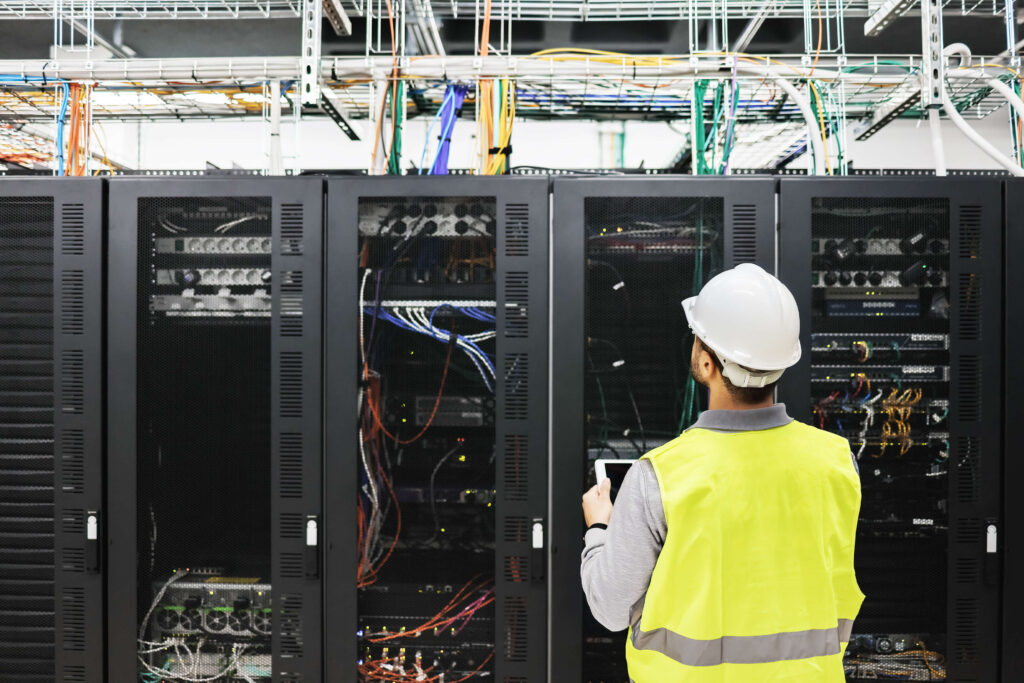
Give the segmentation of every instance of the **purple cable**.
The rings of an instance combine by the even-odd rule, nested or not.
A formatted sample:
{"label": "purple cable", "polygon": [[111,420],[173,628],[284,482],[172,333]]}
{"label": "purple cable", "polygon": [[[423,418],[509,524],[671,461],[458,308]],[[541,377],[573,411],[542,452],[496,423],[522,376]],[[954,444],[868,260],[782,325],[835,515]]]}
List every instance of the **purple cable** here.
{"label": "purple cable", "polygon": [[494,589],[491,589],[473,603],[466,607],[460,614],[453,617],[451,621],[454,621],[467,612],[469,612],[466,616],[463,622],[455,631],[454,635],[458,635],[468,624],[477,610],[478,610],[483,602],[492,595]]}
{"label": "purple cable", "polygon": [[727,173],[735,135],[735,117],[738,98],[736,76],[737,75],[735,58],[732,71],[731,109],[730,123],[728,127],[728,132],[726,140],[726,145],[727,155],[723,164],[723,174]]}
{"label": "purple cable", "polygon": [[[369,367],[369,351],[371,346],[380,309],[381,298],[381,278],[382,274],[379,270],[376,278],[375,303],[373,318],[371,325],[370,333],[366,340],[367,347],[364,351],[364,355],[366,366]],[[359,315],[363,315],[362,310]]]}

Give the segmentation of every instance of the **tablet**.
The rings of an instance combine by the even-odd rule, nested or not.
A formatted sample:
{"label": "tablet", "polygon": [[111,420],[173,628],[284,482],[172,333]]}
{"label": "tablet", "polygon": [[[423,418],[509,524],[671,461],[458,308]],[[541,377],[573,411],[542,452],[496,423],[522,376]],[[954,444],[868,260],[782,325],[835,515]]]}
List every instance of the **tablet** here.
{"label": "tablet", "polygon": [[628,470],[637,461],[633,459],[621,460],[617,459],[599,459],[595,461],[595,472],[598,485],[605,479],[611,479],[611,499],[613,503],[615,499]]}

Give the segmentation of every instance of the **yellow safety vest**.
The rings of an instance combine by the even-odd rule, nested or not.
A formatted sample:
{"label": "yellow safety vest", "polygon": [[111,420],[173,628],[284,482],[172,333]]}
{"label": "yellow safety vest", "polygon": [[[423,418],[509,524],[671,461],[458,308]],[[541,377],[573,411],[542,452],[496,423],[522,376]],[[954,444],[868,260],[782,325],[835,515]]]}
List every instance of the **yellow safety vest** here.
{"label": "yellow safety vest", "polygon": [[656,471],[668,532],[645,597],[633,608],[626,654],[630,676],[635,683],[690,683],[845,682],[842,659],[855,618],[864,597],[855,579],[853,559],[856,527],[860,504],[860,483],[845,439],[794,421],[780,427],[758,431],[720,432],[695,428],[646,456]]}

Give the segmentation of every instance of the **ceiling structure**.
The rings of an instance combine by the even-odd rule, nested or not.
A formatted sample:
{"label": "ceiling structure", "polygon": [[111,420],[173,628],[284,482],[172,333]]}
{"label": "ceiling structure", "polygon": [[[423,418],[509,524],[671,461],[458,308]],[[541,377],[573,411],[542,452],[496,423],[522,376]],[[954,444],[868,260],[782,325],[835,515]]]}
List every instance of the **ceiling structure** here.
{"label": "ceiling structure", "polygon": [[[500,54],[481,68],[476,55],[480,23],[474,19],[477,0],[408,0],[423,15],[432,12],[432,28],[445,55],[440,61],[417,54],[426,48],[411,25],[398,73],[408,85],[406,117],[435,115],[443,100],[446,83],[460,79],[471,87],[462,118],[475,116],[475,84],[482,78],[509,78],[516,84],[518,118],[551,119],[693,121],[697,85],[710,116],[712,99],[725,92],[739,133],[736,153],[757,168],[787,163],[808,146],[799,108],[778,85],[781,77],[814,94],[831,119],[821,136],[843,139],[872,132],[895,116],[920,117],[921,21],[915,16],[899,17],[876,37],[864,36],[867,0],[819,0],[810,16],[808,0],[658,0],[519,0],[495,13],[491,34]],[[53,123],[61,105],[54,80],[92,82],[91,115],[95,120],[176,120],[267,117],[276,103],[285,117],[297,113],[302,44],[299,17],[304,0],[91,0],[93,15],[64,15],[65,22],[53,20],[53,3],[46,0],[0,0],[0,19],[0,33],[0,120],[11,130],[27,124]],[[351,21],[351,35],[339,36],[325,17],[320,32],[322,88],[338,120],[374,118],[376,98],[393,71],[383,21],[372,16],[380,0],[343,0]],[[965,42],[978,54],[998,55],[1006,49],[1007,27],[997,3],[946,3],[945,43]],[[998,65],[979,73],[948,73],[951,98],[966,117],[984,117],[1002,104],[988,83],[1007,74]],[[612,57],[530,55],[567,48],[623,53]],[[81,51],[82,35],[91,31],[99,48],[88,61]],[[59,26],[64,52],[53,58],[55,26]],[[713,56],[736,47],[757,58]],[[269,83],[279,80],[283,98],[272,103]],[[810,48],[821,33],[827,36],[811,63]],[[685,69],[700,49],[703,71]],[[306,108],[302,116],[322,115],[327,108]],[[772,68],[773,74],[759,73],[750,63]],[[667,55],[654,64],[644,55]],[[94,59],[104,51],[119,59]],[[78,32],[64,25],[75,21]],[[817,89],[805,85],[813,77]]]}

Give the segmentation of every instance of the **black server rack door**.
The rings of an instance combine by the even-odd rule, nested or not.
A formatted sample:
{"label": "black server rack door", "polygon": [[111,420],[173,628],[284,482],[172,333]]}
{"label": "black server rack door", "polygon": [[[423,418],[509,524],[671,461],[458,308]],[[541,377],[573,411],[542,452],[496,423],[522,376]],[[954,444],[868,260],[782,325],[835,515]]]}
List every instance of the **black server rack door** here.
{"label": "black server rack door", "polygon": [[998,547],[1004,555],[1002,574],[1003,606],[1001,640],[1002,671],[1001,680],[1006,683],[1016,680],[1024,669],[1024,649],[1015,646],[1024,635],[1024,624],[1016,616],[1014,606],[1024,604],[1024,587],[1018,579],[1024,569],[1024,499],[1017,494],[1020,482],[1024,482],[1024,460],[1014,455],[1024,450],[1024,438],[1020,427],[1024,422],[1024,362],[1020,362],[1014,350],[1024,337],[1024,303],[1017,294],[1024,291],[1024,269],[1019,267],[1016,255],[1024,253],[1024,231],[1021,226],[1021,218],[1024,214],[1024,188],[1019,182],[1010,180],[1004,187],[1005,204],[1004,221],[1005,314],[1004,345],[1005,378],[1004,383],[1004,437],[1002,473],[1005,529],[1000,529],[1004,538],[999,539]]}
{"label": "black server rack door", "polygon": [[497,457],[496,571],[497,625],[501,632],[495,679],[504,683],[528,683],[547,680],[548,654],[548,580],[548,311],[549,235],[547,178],[506,182],[498,195],[497,238],[497,368],[500,374],[497,384],[495,449]]}
{"label": "black server rack door", "polygon": [[275,680],[290,683],[319,680],[321,663],[320,583],[321,447],[321,384],[322,181],[292,183],[274,197],[275,223],[273,269],[278,286],[274,290],[273,337],[271,358],[273,366],[272,471],[276,473],[272,507],[274,572],[276,628],[274,646]]}
{"label": "black server rack door", "polygon": [[680,304],[719,271],[748,261],[774,273],[775,181],[767,178],[660,178],[555,179],[553,183],[552,260],[552,505],[551,680],[625,681],[624,635],[608,632],[590,616],[579,587],[579,554],[584,527],[578,497],[594,480],[594,458],[633,458],[673,437],[694,420],[705,400],[689,381],[689,339]]}
{"label": "black server rack door", "polygon": [[998,531],[1000,508],[999,487],[1001,356],[1001,195],[998,181],[880,179],[831,181],[786,179],[781,182],[781,276],[794,293],[801,310],[803,359],[783,377],[782,392],[796,417],[849,438],[860,468],[862,499],[856,558],[858,580],[866,595],[844,663],[851,681],[890,675],[894,655],[910,680],[996,680],[999,601],[996,554],[988,551]]}
{"label": "black server rack door", "polygon": [[322,304],[323,182],[317,178],[285,183],[274,196],[273,277],[276,282],[272,320],[272,406],[271,429],[273,486],[271,510],[274,601],[275,623],[273,647],[275,683],[313,683],[321,680],[322,653],[320,532],[322,485],[321,421],[322,399]]}
{"label": "black server rack door", "polygon": [[327,208],[325,218],[325,269],[324,414],[325,418],[323,538],[324,558],[324,619],[325,663],[324,680],[328,683],[343,683],[354,679],[358,654],[357,639],[353,636],[357,631],[357,519],[354,492],[359,489],[357,431],[359,372],[357,361],[360,340],[352,332],[359,324],[362,315],[358,307],[359,287],[357,271],[360,236],[350,217],[358,215],[358,198],[341,181],[331,179],[327,183]]}
{"label": "black server rack door", "polygon": [[103,189],[99,180],[5,179],[0,186],[0,468],[1,472],[0,532],[5,540],[0,555],[0,642],[0,679],[14,683],[34,681],[103,681],[103,594],[98,538],[102,499],[102,235]]}
{"label": "black server rack door", "polygon": [[57,230],[54,241],[54,422],[53,426],[55,483],[54,492],[55,533],[57,557],[56,596],[57,658],[56,681],[104,681],[103,653],[104,605],[101,546],[103,520],[103,306],[103,187],[101,182],[78,181],[56,194]]}
{"label": "black server rack door", "polygon": [[109,585],[109,664],[111,681],[147,677],[170,681],[222,677],[281,682],[319,680],[321,658],[318,535],[320,491],[320,233],[322,182],[316,179],[174,180],[148,178],[111,180],[109,290],[110,486]]}
{"label": "black server rack door", "polygon": [[546,679],[547,342],[547,185],[544,179],[376,178],[328,180],[327,228],[327,428],[325,487],[336,494],[326,499],[326,641],[336,644],[326,651],[327,681],[386,678],[388,667],[453,679],[493,678],[508,683]]}

